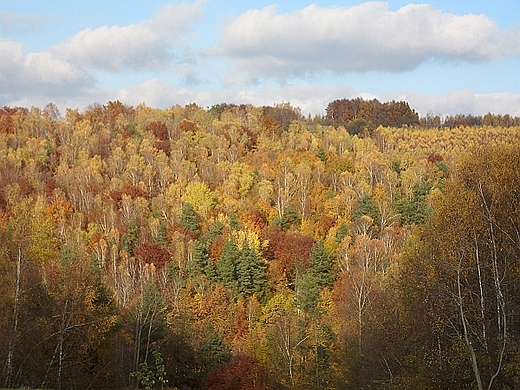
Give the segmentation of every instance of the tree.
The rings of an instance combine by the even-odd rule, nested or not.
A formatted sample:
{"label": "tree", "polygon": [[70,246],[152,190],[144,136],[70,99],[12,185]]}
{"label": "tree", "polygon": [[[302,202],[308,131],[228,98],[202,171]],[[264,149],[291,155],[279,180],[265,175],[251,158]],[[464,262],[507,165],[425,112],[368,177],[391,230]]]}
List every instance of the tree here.
{"label": "tree", "polygon": [[381,241],[376,239],[372,239],[367,235],[363,234],[357,236],[353,245],[348,248],[349,265],[340,276],[335,288],[340,298],[338,305],[343,306],[340,310],[346,314],[350,321],[355,323],[356,327],[357,345],[359,351],[359,355],[363,356],[364,343],[365,339],[365,326],[367,322],[367,315],[369,314],[373,301],[373,297],[378,286],[378,274],[386,271],[387,265],[382,261],[385,255],[383,245]]}
{"label": "tree", "polygon": [[286,233],[276,227],[268,227],[263,231],[262,240],[268,241],[268,246],[264,252],[263,255],[269,264],[269,276],[273,288],[283,287],[288,288],[294,287],[294,283],[298,276],[303,274],[309,267],[309,255],[315,242],[314,238],[295,232]]}
{"label": "tree", "polygon": [[332,124],[336,126],[344,126],[355,134],[369,123],[375,128],[382,126],[388,126],[401,127],[405,125],[414,125],[419,123],[419,117],[417,113],[409,107],[408,103],[403,101],[398,102],[394,101],[382,103],[375,99],[367,101],[361,98],[354,99],[340,99],[329,103],[326,109],[326,119]]}
{"label": "tree", "polygon": [[190,264],[189,265],[189,273],[191,277],[195,277],[198,275],[204,275],[210,280],[215,281],[217,276],[215,266],[209,255],[208,245],[205,241],[201,240],[196,240],[194,244],[193,256]]}
{"label": "tree", "polygon": [[278,293],[273,296],[263,308],[262,322],[265,327],[263,331],[267,339],[265,347],[268,358],[273,369],[279,369],[280,362],[283,362],[284,373],[281,376],[280,380],[284,385],[294,387],[296,384],[295,362],[301,351],[302,345],[309,337],[302,325],[297,313],[297,308],[295,299],[286,293]]}
{"label": "tree", "polygon": [[250,246],[249,242],[246,240],[243,244],[237,263],[236,275],[238,280],[239,287],[239,292],[246,297],[250,297],[255,293],[261,301],[265,300],[268,294],[267,273],[267,265],[265,260],[260,255],[255,248]]}
{"label": "tree", "polygon": [[155,243],[143,242],[135,247],[133,251],[136,258],[148,264],[153,264],[156,269],[159,270],[163,269],[166,264],[170,261],[170,256],[168,252],[160,245]]}
{"label": "tree", "polygon": [[329,251],[325,246],[324,241],[320,239],[312,248],[309,258],[310,267],[308,272],[315,280],[319,288],[331,288],[335,279],[333,272],[333,262],[332,257]]}
{"label": "tree", "polygon": [[6,331],[9,336],[8,346],[3,369],[3,378],[6,385],[10,384],[13,380],[15,361],[19,344],[23,342],[25,336],[20,327],[22,317],[24,313],[22,308],[33,285],[39,285],[37,268],[46,263],[55,261],[59,256],[56,238],[54,234],[52,221],[45,209],[44,199],[40,197],[36,199],[28,198],[19,199],[19,203],[13,205],[13,214],[9,221],[7,232],[8,241],[6,249],[12,286],[11,297],[7,297],[11,302],[10,324]]}
{"label": "tree", "polygon": [[431,183],[424,181],[419,181],[413,185],[412,189],[413,193],[411,199],[401,199],[397,204],[397,210],[401,215],[401,222],[406,225],[417,225],[424,224],[427,220],[431,213],[431,208],[427,205],[426,200],[427,195],[429,194],[432,188]]}
{"label": "tree", "polygon": [[[468,383],[479,389],[518,387],[518,377],[512,376],[506,367],[518,366],[518,357],[512,350],[518,347],[518,340],[515,333],[518,326],[512,319],[518,308],[518,261],[520,253],[520,198],[514,194],[520,183],[520,173],[517,162],[520,155],[518,147],[477,148],[464,157],[446,185],[444,194],[436,200],[431,223],[420,233],[415,251],[408,254],[402,278],[404,294],[411,293],[412,284],[420,288],[408,298],[411,309],[427,317],[432,326],[420,340],[431,348],[430,354],[437,353],[440,366],[434,367],[442,377],[446,361],[459,361],[458,386]],[[428,296],[428,301],[420,302],[421,296]],[[428,339],[428,334],[437,336],[437,340]],[[435,305],[428,304],[434,299]],[[464,368],[469,369],[464,376]]]}
{"label": "tree", "polygon": [[190,203],[184,203],[182,207],[182,213],[180,217],[180,224],[184,227],[196,237],[200,235],[200,231],[199,219],[192,204]]}
{"label": "tree", "polygon": [[208,376],[206,380],[206,389],[211,390],[255,390],[272,388],[269,383],[267,372],[264,368],[260,366],[258,361],[254,358],[247,355],[242,354],[234,356],[229,362],[217,366]]}
{"label": "tree", "polygon": [[134,305],[129,312],[129,321],[128,323],[131,327],[133,341],[134,345],[133,368],[132,372],[138,371],[142,362],[148,362],[149,356],[157,343],[157,341],[163,338],[166,327],[166,304],[162,298],[153,277],[151,277],[142,281],[141,291],[134,301]]}
{"label": "tree", "polygon": [[225,245],[221,256],[217,263],[218,281],[225,287],[236,293],[239,291],[239,283],[237,275],[237,266],[239,262],[239,258],[240,254],[237,246],[233,239],[228,239]]}
{"label": "tree", "polygon": [[159,351],[153,350],[152,353],[154,360],[152,368],[145,362],[140,363],[139,370],[131,373],[131,376],[136,377],[139,381],[140,384],[144,386],[144,388],[148,390],[154,388],[156,383],[161,383],[161,389],[163,385],[169,381],[165,377],[167,374],[165,368],[164,361]]}
{"label": "tree", "polygon": [[215,198],[213,193],[208,187],[206,183],[202,182],[190,182],[186,187],[182,200],[186,203],[191,204],[194,210],[195,211],[205,218],[208,217],[209,213],[215,205]]}
{"label": "tree", "polygon": [[208,374],[212,371],[220,364],[226,363],[230,361],[232,357],[231,350],[221,335],[213,331],[201,342],[198,352],[200,356],[200,361],[202,378],[202,382],[204,382]]}
{"label": "tree", "polygon": [[372,196],[368,194],[364,194],[358,201],[354,210],[352,216],[355,220],[359,220],[364,216],[370,217],[373,222],[376,223],[379,221],[380,214],[379,213],[379,209],[377,205],[374,201]]}

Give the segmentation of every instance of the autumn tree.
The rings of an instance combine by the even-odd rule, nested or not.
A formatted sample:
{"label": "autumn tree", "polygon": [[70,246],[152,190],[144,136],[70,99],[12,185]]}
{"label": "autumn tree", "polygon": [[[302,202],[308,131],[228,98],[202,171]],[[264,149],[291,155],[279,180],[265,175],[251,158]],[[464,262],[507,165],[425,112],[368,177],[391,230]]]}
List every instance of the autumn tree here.
{"label": "autumn tree", "polygon": [[294,298],[286,292],[281,292],[273,296],[263,308],[262,319],[262,331],[265,336],[265,343],[263,347],[266,363],[270,365],[276,372],[276,379],[286,386],[293,387],[298,383],[298,371],[295,366],[302,351],[303,344],[309,337],[297,313],[298,309]]}
{"label": "autumn tree", "polygon": [[[434,214],[431,222],[418,238],[415,251],[409,252],[403,274],[404,295],[409,291],[411,296],[405,298],[412,310],[428,317],[431,328],[421,320],[427,330],[422,341],[429,349],[429,355],[438,354],[437,365],[426,364],[432,374],[437,372],[439,384],[451,380],[459,387],[467,384],[479,389],[513,387],[518,385],[516,376],[512,376],[509,368],[518,365],[518,355],[512,352],[519,345],[515,335],[517,324],[513,319],[518,307],[518,285],[519,229],[518,196],[514,195],[519,183],[518,159],[520,155],[517,147],[502,147],[493,148],[478,148],[463,158],[445,189],[445,193],[436,200]],[[458,361],[458,370],[456,376],[446,376],[444,367],[447,361]],[[420,288],[414,294],[410,290],[412,282]],[[427,296],[425,301],[417,300]],[[454,356],[454,347],[458,351]]]}
{"label": "autumn tree", "polygon": [[206,380],[206,388],[209,390],[249,390],[266,389],[271,388],[269,384],[268,374],[264,368],[260,366],[259,362],[254,357],[243,354],[234,357],[228,362],[217,366],[208,376]]}

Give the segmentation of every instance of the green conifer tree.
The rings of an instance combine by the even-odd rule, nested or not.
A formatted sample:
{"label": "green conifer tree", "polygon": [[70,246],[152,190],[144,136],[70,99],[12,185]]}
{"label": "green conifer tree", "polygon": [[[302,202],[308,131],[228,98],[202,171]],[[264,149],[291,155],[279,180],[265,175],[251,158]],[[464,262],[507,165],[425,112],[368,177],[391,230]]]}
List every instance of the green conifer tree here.
{"label": "green conifer tree", "polygon": [[193,206],[189,203],[184,203],[182,208],[182,212],[180,218],[180,224],[183,226],[196,236],[199,236],[200,232],[200,227],[197,215]]}
{"label": "green conifer tree", "polygon": [[267,276],[267,269],[265,261],[261,256],[256,249],[251,247],[247,241],[245,241],[239,255],[237,269],[236,268],[240,294],[248,297],[256,293],[259,298],[262,299],[266,297],[268,289]]}
{"label": "green conifer tree", "polygon": [[404,225],[420,225],[427,222],[432,210],[426,203],[426,198],[432,188],[432,183],[422,180],[415,183],[412,188],[412,197],[409,199],[402,199],[397,204],[397,210],[401,215],[401,220]]}
{"label": "green conifer tree", "polygon": [[355,208],[353,212],[353,216],[354,220],[359,220],[363,216],[369,216],[377,226],[380,216],[379,209],[377,205],[374,201],[372,195],[366,194],[359,199]]}
{"label": "green conifer tree", "polygon": [[327,287],[332,287],[335,279],[333,272],[333,260],[329,250],[325,246],[323,240],[320,240],[312,247],[309,259],[311,267],[308,272],[314,279],[320,289]]}
{"label": "green conifer tree", "polygon": [[188,272],[191,278],[192,277],[202,274],[204,274],[210,260],[209,255],[207,248],[207,244],[203,241],[197,239],[194,243],[194,247],[192,259],[191,264],[190,262]]}
{"label": "green conifer tree", "polygon": [[239,251],[237,246],[233,239],[229,239],[226,243],[223,249],[222,255],[217,264],[218,281],[225,287],[231,290],[236,294],[238,290],[237,265],[239,261]]}

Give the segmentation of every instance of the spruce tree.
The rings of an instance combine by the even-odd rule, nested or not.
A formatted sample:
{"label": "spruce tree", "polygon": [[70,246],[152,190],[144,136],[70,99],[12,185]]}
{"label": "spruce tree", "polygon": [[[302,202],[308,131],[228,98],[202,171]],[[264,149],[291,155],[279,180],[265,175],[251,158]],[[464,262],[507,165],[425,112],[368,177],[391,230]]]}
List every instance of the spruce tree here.
{"label": "spruce tree", "polygon": [[412,188],[413,193],[411,199],[402,199],[397,204],[397,210],[401,215],[401,220],[404,225],[421,225],[427,223],[432,211],[426,202],[426,198],[429,194],[432,188],[432,183],[422,180],[415,183]]}
{"label": "spruce tree", "polygon": [[229,239],[224,246],[223,251],[221,257],[217,263],[218,281],[225,287],[233,291],[234,293],[238,292],[237,270],[237,266],[239,259],[239,253],[238,248],[236,244],[233,239]]}
{"label": "spruce tree", "polygon": [[200,227],[197,215],[193,206],[189,203],[184,203],[182,207],[182,212],[180,218],[180,224],[190,231],[193,235],[198,236],[200,233]]}
{"label": "spruce tree", "polygon": [[206,271],[209,265],[210,260],[206,242],[197,239],[194,243],[194,249],[193,254],[192,261],[189,267],[189,271],[190,277],[193,277],[202,274],[206,275]]}
{"label": "spruce tree", "polygon": [[249,245],[248,241],[245,241],[238,260],[237,269],[237,275],[239,287],[239,292],[243,295],[248,297],[256,293],[259,298],[262,299],[266,297],[268,288],[266,263],[257,250]]}
{"label": "spruce tree", "polygon": [[298,300],[299,307],[307,314],[316,314],[319,300],[320,296],[320,288],[318,280],[315,275],[311,272],[307,272],[300,277],[296,282],[296,289]]}
{"label": "spruce tree", "polygon": [[327,287],[331,288],[334,282],[333,265],[333,260],[329,250],[325,246],[323,240],[320,240],[312,247],[309,259],[311,267],[308,272],[314,277],[320,289]]}
{"label": "spruce tree", "polygon": [[371,218],[376,226],[380,218],[380,214],[378,206],[375,202],[372,196],[368,194],[365,194],[359,199],[355,208],[353,212],[353,216],[354,220],[359,220],[363,216],[367,216]]}

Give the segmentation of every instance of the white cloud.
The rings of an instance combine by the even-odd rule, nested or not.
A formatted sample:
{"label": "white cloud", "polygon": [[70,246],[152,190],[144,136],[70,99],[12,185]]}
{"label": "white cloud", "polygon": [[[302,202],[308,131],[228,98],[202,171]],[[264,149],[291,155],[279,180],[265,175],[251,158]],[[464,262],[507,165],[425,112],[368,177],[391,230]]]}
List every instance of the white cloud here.
{"label": "white cloud", "polygon": [[491,61],[502,56],[506,48],[519,34],[508,34],[500,31],[496,22],[485,15],[458,15],[445,13],[428,5],[409,4],[394,12],[389,10],[388,2],[370,2],[351,7],[334,7],[324,8],[312,5],[300,11],[279,15],[273,5],[260,10],[250,10],[241,15],[226,26],[221,35],[221,54],[232,58],[237,71],[246,72],[252,76],[277,77],[302,76],[323,71],[331,71],[339,74],[374,70],[396,72],[414,69],[422,63],[433,60],[446,61]]}
{"label": "white cloud", "polygon": [[[134,86],[122,89],[118,93],[118,99],[128,104],[135,105],[145,102],[148,106],[161,108],[165,108],[177,104],[184,105],[194,102],[202,106],[205,104],[210,104],[209,94],[206,92],[177,87],[160,79],[151,79],[141,84]],[[216,102],[210,103],[215,104]]]}
{"label": "white cloud", "polygon": [[13,41],[12,40],[0,40],[0,89],[6,95],[34,92],[45,88],[76,85],[88,82],[88,75],[81,69],[53,54],[49,52],[33,53],[25,54],[22,45]]}
{"label": "white cloud", "polygon": [[193,22],[202,16],[204,9],[200,0],[194,3],[183,3],[179,5],[168,4],[152,18],[139,23],[126,26],[105,26],[95,29],[88,29],[81,31],[51,50],[62,55],[72,62],[76,62],[85,67],[116,71],[126,68],[141,70],[145,69],[164,70],[174,58],[173,52],[182,44],[185,31]]}
{"label": "white cloud", "polygon": [[502,93],[496,93],[480,94],[468,89],[450,91],[444,94],[430,96],[421,93],[413,92],[404,92],[393,94],[388,94],[381,97],[382,100],[405,100],[422,116],[429,114],[445,116],[445,115],[468,114],[483,116],[489,112],[496,114],[507,114],[520,117],[520,94],[506,92]]}
{"label": "white cloud", "polygon": [[135,105],[144,102],[153,107],[165,108],[177,104],[184,105],[194,102],[203,107],[209,107],[217,103],[251,104],[257,106],[273,105],[279,103],[288,102],[295,107],[301,108],[303,114],[325,114],[325,108],[330,101],[341,98],[353,98],[359,96],[359,91],[349,87],[301,86],[287,86],[279,88],[263,88],[259,90],[245,89],[232,89],[213,91],[196,90],[176,87],[159,79],[153,79],[141,84],[120,90],[117,98],[128,104]]}
{"label": "white cloud", "polygon": [[25,32],[37,29],[41,24],[51,18],[34,15],[26,14],[18,14],[10,13],[4,10],[0,10],[0,23],[1,29],[4,33],[13,32]]}
{"label": "white cloud", "polygon": [[[149,69],[173,70],[171,63],[175,62],[175,69],[185,70],[187,66],[183,57],[188,49],[183,46],[188,27],[204,13],[203,0],[192,3],[183,3],[179,5],[168,4],[153,17],[140,23],[127,26],[106,26],[95,29],[85,29],[58,45],[41,52],[26,53],[22,44],[9,39],[0,39],[0,103],[28,101],[31,94],[37,102],[43,99],[54,101],[67,99],[71,96],[87,96],[92,97],[92,91],[102,91],[93,87],[95,82],[93,70],[98,69],[117,71],[124,69],[138,70]],[[0,13],[0,19],[7,16]],[[179,58],[173,58],[176,54]]]}
{"label": "white cloud", "polygon": [[201,90],[191,90],[176,87],[159,79],[153,79],[139,85],[121,90],[117,98],[128,104],[135,105],[145,101],[148,106],[164,108],[177,104],[184,105],[194,102],[203,107],[207,107],[219,103],[251,104],[256,106],[271,105],[288,102],[295,107],[299,107],[305,116],[309,113],[323,115],[328,104],[336,99],[362,97],[366,99],[376,98],[381,101],[404,100],[422,116],[431,114],[443,116],[461,114],[484,115],[489,112],[500,114],[508,114],[520,117],[520,94],[506,93],[479,94],[468,89],[452,91],[438,95],[427,95],[415,92],[402,92],[378,96],[366,91],[360,91],[347,86],[285,86],[278,88],[263,88],[259,90],[245,89],[223,90],[210,92]]}

